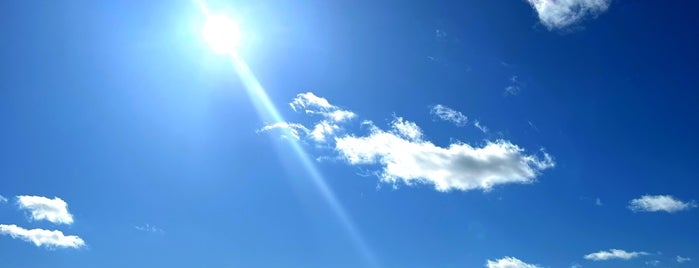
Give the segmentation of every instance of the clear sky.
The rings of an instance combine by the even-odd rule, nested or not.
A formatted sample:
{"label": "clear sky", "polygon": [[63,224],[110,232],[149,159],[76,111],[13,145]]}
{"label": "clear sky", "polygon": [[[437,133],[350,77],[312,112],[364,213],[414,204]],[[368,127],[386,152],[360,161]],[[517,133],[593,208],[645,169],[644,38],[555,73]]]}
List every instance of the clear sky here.
{"label": "clear sky", "polygon": [[[300,0],[206,1],[208,16],[195,1],[1,1],[0,11],[0,267],[368,267],[372,268],[469,267],[508,268],[561,267],[696,267],[699,262],[699,184],[697,174],[699,138],[699,3],[693,1],[566,0],[432,1],[352,1]],[[228,16],[240,30],[240,41],[230,53],[216,53],[202,36],[202,26],[214,14]]]}

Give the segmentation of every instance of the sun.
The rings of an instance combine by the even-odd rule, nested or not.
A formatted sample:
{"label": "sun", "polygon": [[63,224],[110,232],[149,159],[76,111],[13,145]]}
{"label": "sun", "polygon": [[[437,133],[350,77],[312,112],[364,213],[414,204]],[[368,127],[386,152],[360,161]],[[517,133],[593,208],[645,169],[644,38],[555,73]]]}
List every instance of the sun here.
{"label": "sun", "polygon": [[233,20],[226,16],[220,15],[209,15],[202,29],[203,36],[206,41],[211,47],[214,52],[218,54],[233,54],[241,41],[241,34],[237,25]]}

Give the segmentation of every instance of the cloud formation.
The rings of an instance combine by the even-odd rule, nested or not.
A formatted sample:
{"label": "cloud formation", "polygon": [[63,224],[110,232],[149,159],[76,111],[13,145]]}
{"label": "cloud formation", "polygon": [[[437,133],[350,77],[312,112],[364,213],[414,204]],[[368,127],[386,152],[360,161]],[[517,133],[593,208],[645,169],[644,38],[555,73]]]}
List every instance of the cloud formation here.
{"label": "cloud formation", "polygon": [[559,29],[563,29],[576,24],[581,21],[587,18],[594,18],[606,11],[609,7],[611,0],[527,0],[530,5],[534,8],[538,15],[540,22],[550,30]]}
{"label": "cloud formation", "polygon": [[691,258],[687,257],[682,257],[678,255],[677,257],[676,255],[676,261],[679,263],[683,263],[691,261]]}
{"label": "cloud formation", "polygon": [[286,137],[290,136],[296,140],[301,139],[301,135],[306,135],[310,132],[305,126],[295,123],[280,122],[269,125],[267,125],[257,131],[260,132],[264,132],[279,129],[286,133],[281,136]]}
{"label": "cloud formation", "polygon": [[[484,145],[474,146],[459,142],[453,142],[446,147],[439,146],[426,139],[421,128],[415,123],[395,116],[387,130],[382,129],[370,121],[364,121],[360,124],[370,130],[362,135],[346,133],[339,123],[355,116],[354,112],[339,109],[323,98],[309,92],[300,94],[289,105],[296,111],[304,111],[308,114],[321,114],[323,118],[312,130],[300,124],[283,122],[266,126],[260,130],[285,129],[297,139],[307,137],[312,141],[325,144],[329,148],[333,148],[340,158],[351,165],[378,165],[381,171],[376,172],[382,182],[394,184],[403,183],[407,185],[420,184],[429,184],[434,186],[436,190],[445,192],[455,190],[464,191],[478,189],[487,191],[498,185],[514,183],[533,183],[542,171],[554,167],[555,164],[551,156],[542,151],[539,155],[526,154],[524,149],[506,140],[486,141]],[[464,115],[445,106],[438,105],[432,109],[432,113],[454,123],[463,124],[467,122]],[[338,111],[353,115],[350,117],[338,117],[327,114]]]}
{"label": "cloud formation", "polygon": [[25,229],[16,225],[10,225],[0,224],[0,234],[4,235],[8,235],[15,239],[20,239],[34,244],[35,246],[39,247],[43,246],[49,248],[80,248],[86,245],[80,237],[71,235],[66,236],[61,231],[55,230],[33,229]]}
{"label": "cloud formation", "polygon": [[8,201],[8,199],[1,195],[0,196],[0,203],[7,203]]}
{"label": "cloud formation", "polygon": [[468,119],[465,115],[460,112],[443,105],[440,104],[433,106],[430,112],[433,115],[442,120],[454,123],[457,126],[462,127],[466,125],[468,121]]}
{"label": "cloud formation", "polygon": [[603,261],[615,259],[627,260],[635,258],[641,256],[650,254],[646,252],[628,252],[624,250],[616,249],[611,249],[607,251],[601,251],[588,254],[583,257],[588,260],[599,261]]}
{"label": "cloud formation", "polygon": [[512,183],[532,183],[541,171],[553,167],[554,163],[551,157],[545,153],[540,157],[525,154],[523,149],[516,145],[504,140],[489,142],[482,147],[476,147],[463,143],[453,143],[446,147],[440,147],[428,141],[413,138],[400,130],[394,121],[393,130],[385,131],[373,126],[369,135],[360,137],[351,135],[336,138],[336,149],[344,160],[353,165],[364,164],[380,164],[383,169],[380,180],[390,183],[402,182],[409,185],[416,183],[426,183],[434,185],[435,189],[439,191],[482,189],[486,191],[497,185]]}
{"label": "cloud formation", "polygon": [[496,260],[487,260],[486,265],[484,265],[488,268],[537,268],[541,267],[533,264],[528,264],[514,257],[506,257]]}
{"label": "cloud formation", "polygon": [[68,211],[66,202],[58,197],[51,199],[39,196],[17,196],[19,208],[27,210],[32,214],[30,216],[32,220],[46,220],[53,223],[60,224],[73,224],[73,216]]}
{"label": "cloud formation", "polygon": [[329,103],[327,99],[316,96],[313,92],[299,93],[294,100],[289,104],[293,110],[298,112],[303,111],[308,114],[318,114],[333,122],[341,122],[352,118],[356,116],[353,112],[341,109],[338,107]]}
{"label": "cloud formation", "polygon": [[480,123],[481,122],[477,120],[475,121],[474,122],[474,126],[484,133],[486,133],[490,130],[488,128]]}
{"label": "cloud formation", "polygon": [[515,75],[510,78],[510,85],[508,85],[505,89],[505,93],[504,91],[505,96],[511,96],[518,95],[521,91],[523,84],[519,81],[518,76]]}
{"label": "cloud formation", "polygon": [[134,229],[144,232],[155,233],[164,234],[165,232],[164,230],[153,225],[147,224],[146,224],[142,226],[134,226]]}
{"label": "cloud formation", "polygon": [[306,131],[315,142],[326,142],[326,137],[331,136],[342,128],[337,124],[354,118],[356,116],[353,112],[342,109],[329,103],[327,99],[316,96],[313,92],[299,93],[290,104],[291,108],[295,111],[299,112],[303,111],[307,114],[321,115],[324,119],[319,122],[314,126],[312,131]]}
{"label": "cloud formation", "polygon": [[645,195],[639,198],[631,200],[628,207],[631,210],[635,212],[658,212],[662,211],[670,213],[678,212],[679,211],[688,210],[697,206],[696,202],[692,201],[688,202],[684,202],[675,198],[670,195]]}

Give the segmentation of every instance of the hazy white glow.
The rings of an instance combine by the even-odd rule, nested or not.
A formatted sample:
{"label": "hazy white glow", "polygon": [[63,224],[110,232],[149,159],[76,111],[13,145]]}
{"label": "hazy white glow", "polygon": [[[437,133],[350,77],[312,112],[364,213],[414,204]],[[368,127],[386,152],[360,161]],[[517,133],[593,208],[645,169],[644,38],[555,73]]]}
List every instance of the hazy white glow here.
{"label": "hazy white glow", "polygon": [[240,31],[235,22],[231,19],[222,15],[209,15],[202,30],[204,38],[211,47],[215,53],[222,54],[230,54],[235,52],[235,50],[239,44],[241,37]]}

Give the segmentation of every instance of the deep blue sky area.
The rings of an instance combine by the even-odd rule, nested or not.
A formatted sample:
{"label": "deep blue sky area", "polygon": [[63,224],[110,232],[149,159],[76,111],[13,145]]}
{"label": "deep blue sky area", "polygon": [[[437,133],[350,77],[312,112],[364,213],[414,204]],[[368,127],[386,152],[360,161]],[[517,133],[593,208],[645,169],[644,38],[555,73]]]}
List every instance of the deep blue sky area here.
{"label": "deep blue sky area", "polygon": [[[2,1],[0,9],[0,267],[368,267],[372,268],[473,267],[504,268],[565,267],[696,267],[699,260],[699,179],[696,169],[699,164],[699,1],[566,0],[424,1],[216,0],[202,2],[211,15],[228,15],[241,31],[240,41],[230,55],[214,53],[201,34],[208,17],[196,1]],[[58,221],[50,215],[72,218],[70,223]],[[343,111],[347,118],[332,117]]]}

